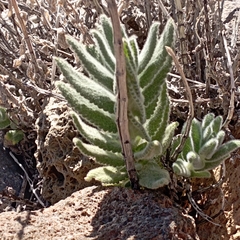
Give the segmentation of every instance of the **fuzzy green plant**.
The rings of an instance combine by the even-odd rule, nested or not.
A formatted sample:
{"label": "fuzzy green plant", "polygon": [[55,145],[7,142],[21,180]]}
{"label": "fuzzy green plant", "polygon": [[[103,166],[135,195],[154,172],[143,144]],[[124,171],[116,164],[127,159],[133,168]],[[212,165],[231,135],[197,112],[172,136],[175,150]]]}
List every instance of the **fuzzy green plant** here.
{"label": "fuzzy green plant", "polygon": [[[102,14],[98,27],[91,32],[95,42],[94,46],[86,46],[72,37],[67,35],[67,42],[78,57],[87,74],[85,75],[60,58],[56,58],[56,62],[67,82],[59,81],[57,85],[63,95],[74,110],[71,114],[75,125],[83,138],[74,138],[74,142],[83,154],[94,157],[103,166],[89,171],[85,179],[86,181],[97,180],[106,185],[127,185],[128,177],[123,156],[116,123],[115,109],[116,105],[115,61],[113,41],[113,30],[110,20]],[[165,78],[171,67],[171,59],[165,50],[165,46],[173,47],[174,39],[174,25],[169,19],[163,32],[159,38],[159,22],[153,23],[149,31],[145,45],[140,52],[135,36],[128,37],[123,26],[122,30],[124,51],[126,62],[126,76],[128,95],[128,118],[131,142],[140,185],[152,189],[162,187],[170,182],[169,172],[163,168],[159,158],[164,154],[171,142],[178,123],[169,123],[170,106]]]}
{"label": "fuzzy green plant", "polygon": [[[222,129],[222,122],[223,120],[221,116],[216,117],[211,112],[205,116],[201,122],[194,118],[192,122],[190,132],[182,151],[179,155],[177,159],[173,164],[173,169],[175,174],[186,177],[210,177],[211,175],[209,171],[213,169],[218,166],[228,158],[229,158],[231,153],[240,147],[240,140],[231,140],[225,143],[223,143],[225,137],[225,133]],[[174,139],[172,148],[174,149],[180,142],[180,136],[178,136]]]}

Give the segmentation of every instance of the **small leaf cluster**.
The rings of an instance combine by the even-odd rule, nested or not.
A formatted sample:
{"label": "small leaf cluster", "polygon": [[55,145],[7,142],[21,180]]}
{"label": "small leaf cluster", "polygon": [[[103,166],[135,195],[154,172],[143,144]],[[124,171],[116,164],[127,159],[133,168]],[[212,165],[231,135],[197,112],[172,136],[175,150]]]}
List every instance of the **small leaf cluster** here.
{"label": "small leaf cluster", "polygon": [[[205,116],[201,122],[194,118],[192,122],[190,132],[182,151],[179,155],[177,159],[173,164],[173,169],[176,175],[180,175],[186,177],[210,177],[211,175],[209,171],[213,169],[219,165],[225,160],[230,157],[230,154],[238,148],[240,147],[240,140],[231,140],[224,143],[225,133],[222,129],[222,124],[223,120],[221,115],[216,117],[211,112]],[[173,150],[180,142],[180,136],[175,138],[173,145]]]}
{"label": "small leaf cluster", "polygon": [[[115,112],[116,106],[116,94],[115,67],[116,60],[114,54],[112,22],[103,14],[100,19],[100,24],[91,32],[95,42],[94,45],[87,46],[67,35],[67,42],[78,57],[87,74],[83,74],[61,58],[56,58],[56,62],[67,82],[59,81],[57,85],[63,95],[74,110],[71,114],[75,125],[83,138],[74,138],[74,142],[83,154],[95,157],[96,161],[104,166],[89,171],[85,180],[90,181],[94,179],[100,181],[105,185],[112,184],[127,184],[128,178],[117,129]],[[169,124],[170,106],[165,78],[171,67],[171,59],[165,50],[165,46],[174,46],[174,24],[169,19],[163,32],[159,38],[159,22],[153,23],[149,31],[146,42],[142,50],[139,49],[135,36],[128,37],[123,26],[122,30],[124,53],[126,61],[126,76],[128,99],[128,115],[131,143],[135,160],[135,165],[139,178],[140,185],[147,188],[156,189],[169,183],[170,179],[168,171],[163,168],[159,160],[171,143],[175,130],[178,125],[176,122]]]}
{"label": "small leaf cluster", "polygon": [[7,111],[5,108],[1,107],[0,108],[0,130],[4,129],[10,126],[11,122],[8,116]]}
{"label": "small leaf cluster", "polygon": [[1,107],[0,108],[0,130],[1,130],[5,129],[10,128],[6,133],[4,136],[4,140],[6,141],[8,145],[15,145],[21,141],[24,137],[24,133],[21,130],[17,129],[16,128],[15,124],[11,121],[7,113],[7,111],[5,108]]}

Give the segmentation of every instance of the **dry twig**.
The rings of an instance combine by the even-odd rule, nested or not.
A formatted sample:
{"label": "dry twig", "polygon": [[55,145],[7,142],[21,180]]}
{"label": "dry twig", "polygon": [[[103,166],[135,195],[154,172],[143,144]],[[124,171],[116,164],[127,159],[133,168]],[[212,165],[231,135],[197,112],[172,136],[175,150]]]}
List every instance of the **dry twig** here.
{"label": "dry twig", "polygon": [[192,120],[194,116],[194,109],[192,96],[191,91],[184,73],[182,68],[178,60],[173,51],[170,47],[167,46],[165,47],[168,53],[172,58],[179,73],[182,78],[183,83],[185,87],[187,94],[186,94],[189,104],[189,113],[186,122],[186,126],[185,131],[182,137],[181,141],[179,145],[176,149],[172,155],[172,160],[174,161],[177,157],[180,152],[181,152],[185,142],[188,136],[190,129]]}
{"label": "dry twig", "polygon": [[161,9],[161,10],[163,14],[164,15],[168,18],[170,18],[171,17],[169,13],[164,5],[161,0],[158,0],[158,4]]}
{"label": "dry twig", "polygon": [[26,42],[29,52],[31,61],[35,68],[35,71],[38,72],[37,59],[29,37],[28,34],[26,27],[20,13],[16,0],[10,0],[12,1],[12,5],[14,9],[18,20],[23,34],[24,35],[24,39]]}
{"label": "dry twig", "polygon": [[128,126],[128,98],[127,93],[126,72],[125,59],[123,49],[122,35],[121,30],[117,7],[115,0],[107,0],[109,10],[112,21],[113,26],[114,38],[114,49],[116,60],[116,66],[115,73],[117,89],[117,103],[116,118],[118,130],[122,147],[123,154],[126,164],[126,166],[132,189],[139,189],[139,185],[137,173],[135,168],[134,157],[133,155]]}
{"label": "dry twig", "polygon": [[[187,187],[187,196],[189,201],[198,214],[204,219],[209,222],[213,224],[214,225],[221,227],[221,225],[217,223],[214,222],[213,219],[215,216],[213,218],[209,216],[203,212],[199,206],[197,204],[193,198],[191,192],[191,187],[189,184]],[[221,211],[220,211],[219,214],[223,212]]]}
{"label": "dry twig", "polygon": [[147,26],[148,30],[152,24],[151,9],[151,5],[150,7],[151,3],[150,5],[149,0],[144,0],[145,9],[146,13]]}
{"label": "dry twig", "polygon": [[33,182],[32,181],[28,175],[28,174],[22,165],[12,153],[11,151],[10,153],[9,153],[12,158],[19,166],[23,171],[26,177],[32,192],[35,196],[37,199],[40,205],[41,203],[42,207],[46,207],[42,200],[41,200],[33,186]]}
{"label": "dry twig", "polygon": [[235,89],[235,85],[233,73],[231,57],[228,49],[227,42],[224,32],[223,31],[222,35],[224,46],[226,52],[227,60],[227,65],[229,69],[230,76],[230,80],[231,88],[230,90],[231,94],[229,108],[227,117],[223,125],[226,129],[227,128],[229,123],[231,120],[233,116],[234,111],[234,107]]}

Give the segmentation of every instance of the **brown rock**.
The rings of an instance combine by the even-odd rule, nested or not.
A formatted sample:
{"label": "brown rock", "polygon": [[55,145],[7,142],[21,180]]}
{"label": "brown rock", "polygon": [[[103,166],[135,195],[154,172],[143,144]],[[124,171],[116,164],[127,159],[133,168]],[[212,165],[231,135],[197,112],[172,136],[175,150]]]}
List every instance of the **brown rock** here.
{"label": "brown rock", "polygon": [[0,214],[0,233],[1,239],[29,239],[100,239],[107,240],[120,239],[173,240],[177,239],[192,240],[199,239],[195,230],[195,226],[193,218],[187,215],[183,214],[181,210],[171,205],[171,201],[165,196],[159,193],[150,191],[136,192],[130,189],[112,188],[104,188],[94,186],[86,188],[74,193],[69,197],[48,208],[35,211],[25,211],[20,213],[12,212],[4,212]]}
{"label": "brown rock", "polygon": [[52,204],[67,197],[76,191],[93,184],[85,181],[84,178],[89,170],[98,166],[94,161],[82,155],[76,146],[73,145],[72,139],[79,136],[78,132],[75,128],[69,114],[70,109],[65,102],[60,102],[53,98],[51,98],[45,109],[37,121],[38,131],[38,137],[36,142],[37,146],[37,151],[35,155],[37,162],[37,167],[41,177],[43,177],[43,182],[42,195],[44,199],[52,203]]}

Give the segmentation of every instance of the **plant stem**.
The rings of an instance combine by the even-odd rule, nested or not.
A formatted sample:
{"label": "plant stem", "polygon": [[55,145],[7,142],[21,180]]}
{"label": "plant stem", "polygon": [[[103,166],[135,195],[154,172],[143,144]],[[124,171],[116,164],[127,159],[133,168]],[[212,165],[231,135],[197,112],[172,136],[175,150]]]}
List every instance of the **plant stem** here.
{"label": "plant stem", "polygon": [[117,103],[116,118],[118,130],[122,148],[122,153],[126,163],[126,167],[131,184],[132,189],[139,189],[139,183],[137,173],[135,167],[135,163],[131,144],[129,131],[128,124],[128,100],[126,78],[126,69],[125,58],[123,50],[123,46],[121,29],[118,15],[117,6],[115,0],[107,0],[109,10],[113,26],[114,38],[114,49],[116,60],[116,65],[115,72],[117,91]]}

